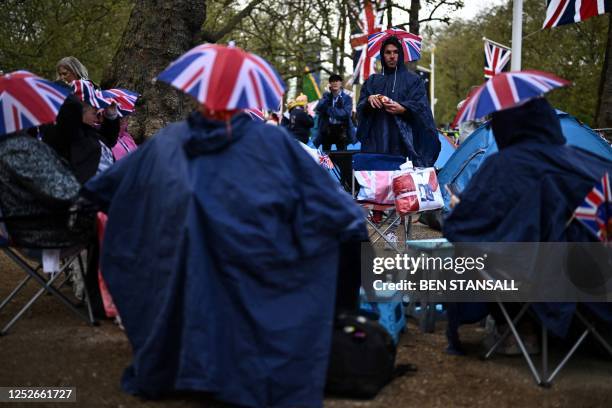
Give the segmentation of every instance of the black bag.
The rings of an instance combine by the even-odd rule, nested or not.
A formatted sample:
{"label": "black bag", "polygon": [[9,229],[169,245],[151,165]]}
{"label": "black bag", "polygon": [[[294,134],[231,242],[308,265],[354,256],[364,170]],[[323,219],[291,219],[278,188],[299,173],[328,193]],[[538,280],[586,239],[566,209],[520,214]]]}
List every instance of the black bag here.
{"label": "black bag", "polygon": [[388,383],[393,379],[395,368],[396,347],[390,334],[369,313],[363,312],[359,313],[343,314],[336,318],[332,338],[332,344],[327,375],[326,392],[343,397],[368,399],[373,397]]}

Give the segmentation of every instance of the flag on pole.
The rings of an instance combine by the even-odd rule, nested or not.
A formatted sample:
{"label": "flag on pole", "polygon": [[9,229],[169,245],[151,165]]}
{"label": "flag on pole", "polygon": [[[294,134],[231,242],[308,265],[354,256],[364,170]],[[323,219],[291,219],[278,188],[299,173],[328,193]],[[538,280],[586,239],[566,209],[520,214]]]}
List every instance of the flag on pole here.
{"label": "flag on pole", "polygon": [[490,78],[500,73],[506,68],[511,56],[511,49],[500,44],[491,41],[485,38],[484,43],[485,60],[484,73],[485,78]]}
{"label": "flag on pole", "polygon": [[608,242],[612,237],[612,193],[610,187],[610,177],[606,172],[602,178],[587,195],[581,205],[577,207],[574,213],[574,217],[579,221],[601,241]]}
{"label": "flag on pole", "polygon": [[305,69],[306,72],[303,78],[302,91],[307,97],[309,102],[315,101],[321,98],[320,82],[320,78],[318,73],[310,71],[307,66]]}
{"label": "flag on pole", "polygon": [[570,24],[586,20],[591,17],[604,14],[612,11],[612,0],[547,0],[547,6],[546,17],[544,23],[543,28],[549,28],[561,25]]}
{"label": "flag on pole", "polygon": [[348,82],[349,85],[360,81],[364,82],[375,70],[375,58],[368,56],[367,47],[368,49],[368,36],[375,33],[382,31],[382,21],[384,14],[380,9],[384,6],[384,0],[380,0],[377,2],[373,0],[359,0],[360,10],[359,18],[355,19],[356,26],[356,30],[351,36],[350,44],[353,49],[354,71],[352,78]]}

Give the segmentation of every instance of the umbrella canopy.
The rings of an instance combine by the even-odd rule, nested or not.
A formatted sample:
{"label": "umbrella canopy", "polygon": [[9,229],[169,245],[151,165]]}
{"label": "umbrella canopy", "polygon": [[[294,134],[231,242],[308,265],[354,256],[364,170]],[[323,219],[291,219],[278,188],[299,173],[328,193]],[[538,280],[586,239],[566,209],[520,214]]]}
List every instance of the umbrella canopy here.
{"label": "umbrella canopy", "polygon": [[69,89],[63,87],[41,78],[27,71],[17,71],[0,76],[0,134],[7,134],[43,124],[54,123],[60,107],[69,94]]}
{"label": "umbrella canopy", "polygon": [[125,116],[130,114],[135,111],[135,105],[137,100],[140,96],[140,94],[129,90],[116,88],[118,89],[102,90],[101,93],[104,98],[114,100],[117,105],[119,116]]}
{"label": "umbrella canopy", "polygon": [[266,110],[278,108],[285,86],[282,80],[274,68],[263,59],[254,54],[248,53],[237,47],[212,44],[203,44],[192,49],[180,57],[156,78],[190,95],[209,109],[215,111],[227,111],[253,108]]}
{"label": "umbrella canopy", "polygon": [[265,121],[265,116],[263,111],[258,109],[245,109],[245,113],[246,113],[255,121]]}
{"label": "umbrella canopy", "polygon": [[421,56],[421,46],[422,38],[416,35],[410,33],[404,30],[396,29],[387,29],[387,30],[375,33],[368,36],[368,47],[367,51],[370,58],[375,57],[379,55],[382,44],[388,38],[393,36],[397,37],[402,45],[404,57],[404,62],[417,61]]}
{"label": "umbrella canopy", "polygon": [[[488,157],[497,152],[498,150],[490,124],[488,121],[476,130],[458,147],[439,173],[438,178],[440,185],[453,183],[458,191],[464,190],[473,176]],[[580,122],[574,117],[557,109],[556,113],[560,120],[562,132],[568,145],[579,148],[607,160],[612,161],[612,146],[586,125]],[[450,211],[450,197],[444,188],[442,192],[445,203],[444,212]]]}
{"label": "umbrella canopy", "polygon": [[87,80],[80,79],[72,82],[71,85],[74,95],[80,100],[84,102],[97,109],[105,108],[111,105],[113,101],[104,97],[101,90],[97,89],[91,81]]}
{"label": "umbrella canopy", "polygon": [[500,73],[483,84],[474,91],[458,112],[453,124],[459,124],[466,121],[480,119],[493,112],[510,108],[542,95],[556,88],[568,86],[571,82],[546,72],[531,70]]}

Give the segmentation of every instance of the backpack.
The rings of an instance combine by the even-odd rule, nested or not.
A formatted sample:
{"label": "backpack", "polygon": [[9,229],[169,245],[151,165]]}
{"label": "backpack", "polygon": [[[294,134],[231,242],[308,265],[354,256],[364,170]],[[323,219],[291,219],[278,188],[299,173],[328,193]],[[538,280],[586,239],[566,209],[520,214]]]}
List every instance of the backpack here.
{"label": "backpack", "polygon": [[331,351],[327,375],[326,392],[343,397],[368,399],[375,397],[380,390],[394,378],[395,369],[396,346],[390,334],[377,321],[375,317],[365,312],[342,314],[336,318],[333,330]]}

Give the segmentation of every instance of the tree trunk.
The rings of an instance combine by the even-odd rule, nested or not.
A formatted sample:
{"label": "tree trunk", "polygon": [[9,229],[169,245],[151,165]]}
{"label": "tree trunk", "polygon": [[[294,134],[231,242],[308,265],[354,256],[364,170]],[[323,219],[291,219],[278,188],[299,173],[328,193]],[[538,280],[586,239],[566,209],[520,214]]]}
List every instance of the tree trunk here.
{"label": "tree trunk", "polygon": [[191,105],[188,98],[165,83],[153,82],[154,78],[179,56],[194,46],[205,20],[206,8],[205,0],[194,1],[186,0],[175,0],[171,2],[163,0],[136,0],[118,49],[111,64],[104,73],[101,87],[108,88],[115,87],[133,90],[141,94],[136,113],[132,116],[129,129],[133,137],[139,142],[152,135],[169,122],[182,119],[190,109],[186,109]]}
{"label": "tree trunk", "polygon": [[604,62],[602,69],[599,91],[599,95],[596,116],[596,126],[599,128],[612,128],[612,13],[609,16],[609,23],[608,38]]}
{"label": "tree trunk", "polygon": [[409,32],[416,35],[419,35],[420,26],[419,22],[420,0],[411,0],[411,3],[409,17]]}
{"label": "tree trunk", "polygon": [[[420,0],[411,0],[411,3],[409,17],[409,32],[416,35],[419,35],[420,27],[419,19],[420,5]],[[411,71],[416,72],[417,66],[417,61],[406,63],[406,67]]]}

